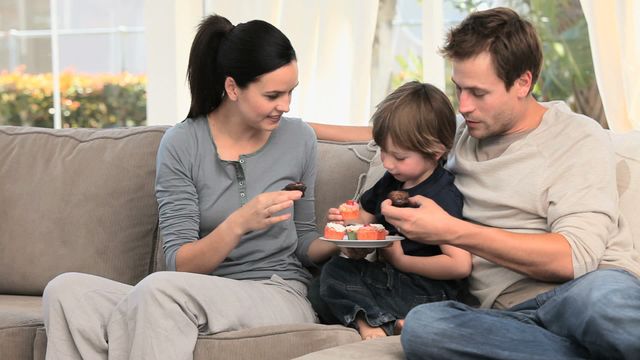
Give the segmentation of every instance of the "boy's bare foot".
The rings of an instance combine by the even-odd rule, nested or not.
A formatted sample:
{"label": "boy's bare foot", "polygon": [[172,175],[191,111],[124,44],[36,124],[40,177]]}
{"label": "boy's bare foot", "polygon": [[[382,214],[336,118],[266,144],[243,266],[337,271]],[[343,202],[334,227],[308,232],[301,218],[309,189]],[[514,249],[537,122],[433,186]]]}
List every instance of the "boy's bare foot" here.
{"label": "boy's bare foot", "polygon": [[367,340],[387,336],[383,329],[379,327],[371,327],[367,322],[362,319],[357,319],[356,321],[358,328],[358,332],[360,333],[362,340]]}
{"label": "boy's bare foot", "polygon": [[394,335],[400,335],[402,331],[404,324],[404,319],[397,319],[395,323],[394,330]]}

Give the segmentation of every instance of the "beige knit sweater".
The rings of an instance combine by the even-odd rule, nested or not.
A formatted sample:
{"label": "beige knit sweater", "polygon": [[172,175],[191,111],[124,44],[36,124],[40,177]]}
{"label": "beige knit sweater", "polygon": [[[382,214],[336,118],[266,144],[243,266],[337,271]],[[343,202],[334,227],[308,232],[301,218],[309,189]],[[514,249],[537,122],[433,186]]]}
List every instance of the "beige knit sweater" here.
{"label": "beige knit sweater", "polygon": [[[619,211],[613,150],[609,138],[599,125],[590,118],[573,113],[562,101],[542,104],[548,108],[538,128],[512,143],[501,156],[485,161],[477,161],[476,154],[478,141],[470,136],[464,124],[459,127],[454,146],[447,166],[456,174],[456,184],[465,197],[463,215],[469,221],[514,232],[525,233],[553,232],[561,234],[568,240],[573,252],[574,277],[578,277],[601,266],[622,267],[640,275],[640,265],[632,260],[631,254],[639,250],[633,248],[630,231]],[[482,307],[491,307],[498,296],[516,282],[531,284],[513,287],[508,290],[517,302],[530,297],[532,288],[547,289],[525,276],[474,255],[472,274],[470,278],[471,291],[480,301]]]}

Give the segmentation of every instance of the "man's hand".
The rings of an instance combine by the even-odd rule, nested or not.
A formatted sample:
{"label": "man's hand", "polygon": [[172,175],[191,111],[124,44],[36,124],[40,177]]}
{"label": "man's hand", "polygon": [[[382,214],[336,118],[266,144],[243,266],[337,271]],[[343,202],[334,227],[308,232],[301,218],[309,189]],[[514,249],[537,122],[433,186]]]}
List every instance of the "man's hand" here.
{"label": "man's hand", "polygon": [[381,211],[387,221],[395,226],[399,232],[411,239],[422,243],[434,245],[452,245],[499,265],[541,281],[566,281],[573,278],[572,254],[571,247],[563,235],[555,233],[544,233],[536,234],[508,232],[502,229],[475,224],[453,217],[447,213],[430,199],[420,196],[410,198],[411,203],[418,206],[417,208],[398,208],[392,206],[390,200],[385,200],[381,206]]}
{"label": "man's hand", "polygon": [[451,237],[451,231],[455,228],[453,225],[457,219],[451,216],[432,200],[422,196],[414,196],[409,199],[412,206],[415,207],[400,208],[392,206],[390,200],[383,201],[381,205],[381,212],[385,217],[386,221],[395,226],[397,230],[405,236],[413,240],[428,244],[438,245],[446,243],[445,240]]}

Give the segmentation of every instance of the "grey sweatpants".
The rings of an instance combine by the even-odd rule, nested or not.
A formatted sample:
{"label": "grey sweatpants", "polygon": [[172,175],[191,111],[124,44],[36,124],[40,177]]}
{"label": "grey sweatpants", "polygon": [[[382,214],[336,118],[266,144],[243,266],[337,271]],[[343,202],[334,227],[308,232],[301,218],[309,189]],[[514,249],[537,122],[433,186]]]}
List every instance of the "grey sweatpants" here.
{"label": "grey sweatpants", "polygon": [[259,326],[294,323],[316,322],[315,314],[306,297],[306,285],[296,281],[286,281],[275,275],[268,280],[257,281],[245,280],[234,280],[220,277],[181,272],[159,272],[149,275],[134,287],[96,276],[77,273],[65,273],[53,279],[46,287],[43,295],[44,319],[48,339],[46,360],[69,359],[192,359],[196,341],[199,334],[210,334]]}

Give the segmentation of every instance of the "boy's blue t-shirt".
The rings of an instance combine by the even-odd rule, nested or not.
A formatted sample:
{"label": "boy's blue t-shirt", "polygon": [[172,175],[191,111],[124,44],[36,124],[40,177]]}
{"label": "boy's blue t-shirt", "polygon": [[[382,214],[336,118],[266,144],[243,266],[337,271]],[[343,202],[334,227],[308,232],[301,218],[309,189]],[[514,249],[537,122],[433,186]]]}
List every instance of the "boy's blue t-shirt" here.
{"label": "boy's blue t-shirt", "polygon": [[[421,195],[431,199],[441,207],[449,214],[458,218],[462,218],[463,196],[454,184],[454,175],[445,169],[442,165],[438,165],[430,176],[425,180],[419,184],[409,189],[402,189],[403,183],[397,180],[390,174],[387,171],[380,180],[371,188],[361,195],[360,202],[361,207],[366,211],[374,215],[377,223],[384,225],[387,230],[392,234],[398,234],[396,228],[387,222],[381,212],[381,203],[386,199],[389,192],[396,190],[403,190],[409,193],[409,196]],[[411,240],[407,238],[401,242],[405,254],[413,256],[431,256],[441,254],[440,246],[422,244]]]}

